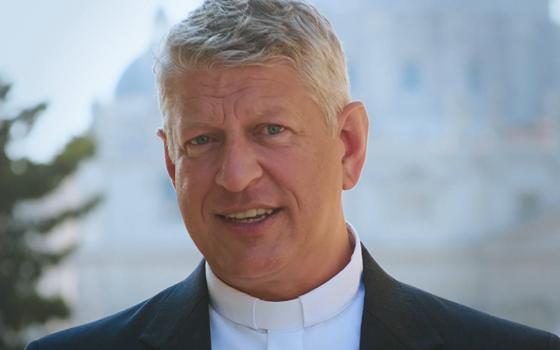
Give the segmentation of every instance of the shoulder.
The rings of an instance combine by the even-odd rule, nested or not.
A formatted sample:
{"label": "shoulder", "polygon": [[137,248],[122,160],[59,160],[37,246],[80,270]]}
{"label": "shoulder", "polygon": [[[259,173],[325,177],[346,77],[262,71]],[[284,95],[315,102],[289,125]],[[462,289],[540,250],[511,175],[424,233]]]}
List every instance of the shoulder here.
{"label": "shoulder", "polygon": [[146,307],[150,304],[149,300],[108,317],[86,324],[61,331],[47,336],[31,343],[27,346],[26,350],[77,349],[96,349],[107,348],[106,344],[116,344],[129,343],[131,339],[135,339],[134,335],[139,328],[137,325],[142,322],[142,315],[148,313]]}
{"label": "shoulder", "polygon": [[362,246],[363,266],[363,280],[366,292],[364,302],[364,316],[362,320],[362,328],[367,327],[368,333],[377,335],[369,340],[375,343],[381,334],[393,344],[406,344],[413,349],[416,344],[429,344],[439,349],[468,350],[524,349],[539,350],[560,350],[560,339],[550,333],[496,317],[434,295],[396,280],[386,273],[373,259],[366,248]]}
{"label": "shoulder", "polygon": [[139,304],[117,313],[99,320],[52,334],[31,343],[27,346],[26,350],[77,349],[105,349],[120,348],[133,349],[132,344],[138,337],[143,327],[151,318],[154,312],[155,307],[166,295],[172,287]]}
{"label": "shoulder", "polygon": [[153,297],[127,309],[99,320],[52,334],[32,342],[27,346],[25,350],[55,350],[78,349],[82,350],[115,349],[145,349],[138,339],[144,330],[157,315],[162,306],[167,303],[167,299],[171,299],[181,289],[185,288],[187,280],[170,287],[164,290]]}
{"label": "shoulder", "polygon": [[463,305],[434,295],[403,283],[397,282],[402,293],[422,314],[423,318],[427,320],[436,329],[447,345],[454,349],[463,349],[467,344],[469,349],[527,349],[538,350],[543,349],[560,350],[560,338],[550,333],[490,315]]}

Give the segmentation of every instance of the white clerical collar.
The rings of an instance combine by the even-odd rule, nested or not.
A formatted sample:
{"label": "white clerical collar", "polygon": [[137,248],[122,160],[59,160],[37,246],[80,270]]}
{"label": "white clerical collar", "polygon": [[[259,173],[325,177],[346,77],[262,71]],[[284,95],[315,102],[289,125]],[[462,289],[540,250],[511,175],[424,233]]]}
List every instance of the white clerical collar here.
{"label": "white clerical collar", "polygon": [[212,307],[222,316],[234,322],[254,329],[277,330],[291,330],[311,326],[329,319],[339,314],[348,306],[359,289],[363,267],[362,263],[361,246],[359,238],[352,227],[347,223],[348,231],[352,234],[354,241],[354,249],[350,261],[345,268],[325,283],[313,290],[295,299],[278,302],[264,301],[237,290],[222,282],[212,271],[206,262],[206,278]]}

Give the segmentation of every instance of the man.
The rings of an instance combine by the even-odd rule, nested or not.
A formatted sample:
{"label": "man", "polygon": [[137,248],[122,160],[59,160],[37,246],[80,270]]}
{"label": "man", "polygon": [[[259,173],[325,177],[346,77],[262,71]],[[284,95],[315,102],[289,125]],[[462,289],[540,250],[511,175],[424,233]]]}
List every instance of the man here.
{"label": "man", "polygon": [[29,345],[29,349],[402,349],[560,349],[560,340],[554,335],[486,315],[395,281],[381,270],[361,244],[357,234],[344,220],[340,193],[356,185],[365,159],[368,123],[364,105],[350,100],[344,55],[339,42],[327,20],[308,4],[294,0],[209,0],[171,31],[156,69],[165,128],[158,132],[164,143],[166,167],[177,194],[180,210],[189,234],[205,258],[191,276],[141,304],[104,319],[46,337]]}

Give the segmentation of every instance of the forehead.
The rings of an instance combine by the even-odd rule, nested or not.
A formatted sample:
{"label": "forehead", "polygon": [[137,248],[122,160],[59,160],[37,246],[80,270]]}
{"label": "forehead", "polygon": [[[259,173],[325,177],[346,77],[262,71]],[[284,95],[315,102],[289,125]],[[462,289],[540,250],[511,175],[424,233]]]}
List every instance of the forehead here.
{"label": "forehead", "polygon": [[254,107],[264,104],[281,104],[289,101],[297,103],[302,99],[308,99],[309,97],[295,70],[289,64],[279,63],[269,66],[252,66],[229,68],[220,67],[213,69],[193,70],[181,73],[173,80],[172,89],[175,101],[180,107],[189,109],[215,103],[222,103],[228,99],[237,100],[246,96]]}

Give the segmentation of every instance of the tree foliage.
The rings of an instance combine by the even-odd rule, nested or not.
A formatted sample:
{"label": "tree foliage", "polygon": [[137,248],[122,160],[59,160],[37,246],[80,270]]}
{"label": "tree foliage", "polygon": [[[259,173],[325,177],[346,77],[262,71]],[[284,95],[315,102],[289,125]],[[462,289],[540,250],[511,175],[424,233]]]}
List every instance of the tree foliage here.
{"label": "tree foliage", "polygon": [[[0,115],[0,349],[21,349],[24,341],[23,333],[30,325],[43,323],[52,318],[67,318],[70,314],[70,309],[61,296],[43,296],[37,290],[37,284],[45,270],[58,264],[71,253],[73,247],[66,247],[57,251],[46,249],[38,243],[45,239],[56,227],[68,220],[80,218],[94,208],[100,202],[100,197],[96,196],[76,207],[63,210],[55,215],[38,219],[23,215],[17,215],[16,209],[22,202],[39,200],[51,194],[58,189],[62,182],[75,172],[81,162],[94,155],[95,147],[93,139],[88,136],[77,137],[70,141],[58,155],[49,163],[37,163],[27,158],[11,159],[7,152],[7,147],[13,142],[26,137],[40,115],[46,108],[46,104],[42,103],[20,111],[13,116]],[[4,111],[10,87],[0,81],[0,114]]]}

